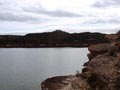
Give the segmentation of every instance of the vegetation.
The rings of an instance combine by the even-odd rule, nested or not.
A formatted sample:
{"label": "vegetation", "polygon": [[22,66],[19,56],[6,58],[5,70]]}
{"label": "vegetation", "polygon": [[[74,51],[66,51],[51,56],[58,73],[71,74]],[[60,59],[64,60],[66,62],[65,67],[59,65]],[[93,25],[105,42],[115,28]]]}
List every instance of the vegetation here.
{"label": "vegetation", "polygon": [[118,90],[120,89],[120,76],[118,77],[117,78],[115,82],[115,88]]}
{"label": "vegetation", "polygon": [[87,81],[92,89],[90,90],[94,90],[96,89],[99,90],[97,89],[98,87],[99,89],[100,90],[104,90],[102,89],[105,88],[107,85],[108,84],[99,77],[101,76],[99,76],[95,73],[91,73],[91,74],[87,79]]}

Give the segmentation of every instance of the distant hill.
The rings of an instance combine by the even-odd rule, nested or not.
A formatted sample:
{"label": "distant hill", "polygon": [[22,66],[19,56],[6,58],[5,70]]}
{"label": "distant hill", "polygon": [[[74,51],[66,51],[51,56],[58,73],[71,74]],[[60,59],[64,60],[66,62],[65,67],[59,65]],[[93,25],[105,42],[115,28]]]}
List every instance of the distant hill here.
{"label": "distant hill", "polygon": [[0,47],[88,47],[90,45],[100,43],[108,43],[109,41],[105,38],[105,34],[97,33],[83,32],[85,33],[71,33],[73,34],[59,30],[57,30],[52,32],[37,33],[33,33],[27,34],[24,36],[8,35],[0,35]]}

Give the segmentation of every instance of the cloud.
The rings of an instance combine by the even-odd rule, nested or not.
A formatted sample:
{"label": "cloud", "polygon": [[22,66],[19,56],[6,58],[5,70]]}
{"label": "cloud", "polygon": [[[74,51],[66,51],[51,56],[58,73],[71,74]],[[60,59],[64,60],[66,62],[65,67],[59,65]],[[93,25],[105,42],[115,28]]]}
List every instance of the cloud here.
{"label": "cloud", "polygon": [[93,24],[111,24],[109,23],[114,24],[120,24],[120,19],[118,18],[111,18],[107,19],[103,18],[105,19],[101,19],[97,18],[99,19],[93,18],[95,19],[89,20],[84,22],[84,24],[90,24],[88,25]]}
{"label": "cloud", "polygon": [[[1,31],[5,31],[7,32],[11,30],[14,30],[14,32],[19,32],[20,30],[24,32],[26,30],[33,32],[39,30],[37,31],[47,30],[51,29],[52,30],[57,28],[67,30],[71,29],[73,30],[77,29],[79,31],[81,28],[82,30],[95,29],[93,30],[104,32],[101,30],[104,30],[110,28],[118,27],[120,24],[120,11],[119,13],[120,7],[120,0],[76,0],[32,0],[0,0],[0,24],[1,22],[0,29],[0,33]],[[4,25],[1,24],[4,23]],[[52,2],[54,3],[49,3]],[[21,24],[16,24],[19,23]]]}
{"label": "cloud", "polygon": [[1,3],[0,1],[0,5],[3,5],[2,1]]}
{"label": "cloud", "polygon": [[95,7],[101,8],[102,7],[108,7],[120,5],[120,0],[98,0],[92,5]]}
{"label": "cloud", "polygon": [[44,21],[47,20],[48,20],[48,19],[36,17],[34,15],[34,17],[30,15],[21,14],[10,12],[0,12],[0,21],[7,21],[11,22],[9,21],[22,22],[39,22],[39,23]]}
{"label": "cloud", "polygon": [[29,12],[40,14],[41,14],[53,17],[78,17],[83,16],[72,12],[71,12],[63,10],[59,10],[61,9],[53,11],[49,11],[43,8],[39,7],[40,8],[25,8],[24,11]]}

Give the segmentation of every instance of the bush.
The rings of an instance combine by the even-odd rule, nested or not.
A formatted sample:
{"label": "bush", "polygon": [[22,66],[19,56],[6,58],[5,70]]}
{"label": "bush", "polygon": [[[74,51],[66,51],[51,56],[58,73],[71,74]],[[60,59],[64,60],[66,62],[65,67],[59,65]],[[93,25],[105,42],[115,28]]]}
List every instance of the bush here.
{"label": "bush", "polygon": [[119,34],[120,36],[120,29],[119,32],[118,30],[116,34]]}
{"label": "bush", "polygon": [[82,71],[82,73],[84,73],[88,71],[88,68],[83,68]]}
{"label": "bush", "polygon": [[118,90],[120,89],[120,76],[116,79],[115,84],[115,88]]}
{"label": "bush", "polygon": [[105,88],[106,84],[106,82],[101,79],[100,78],[96,73],[91,73],[91,74],[87,79],[88,84],[89,84],[92,89],[96,90],[97,87],[99,89],[102,90]]}

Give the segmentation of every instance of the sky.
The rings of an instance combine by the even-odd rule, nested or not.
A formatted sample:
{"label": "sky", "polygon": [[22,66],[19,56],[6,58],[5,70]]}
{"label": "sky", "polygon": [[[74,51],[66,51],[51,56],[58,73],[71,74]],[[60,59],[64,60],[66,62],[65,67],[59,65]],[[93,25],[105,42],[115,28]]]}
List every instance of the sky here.
{"label": "sky", "polygon": [[45,32],[52,31],[58,29],[63,30],[69,32],[94,32],[109,33],[113,33],[117,32],[120,28],[120,0],[0,0],[0,34],[22,34],[38,32]]}

